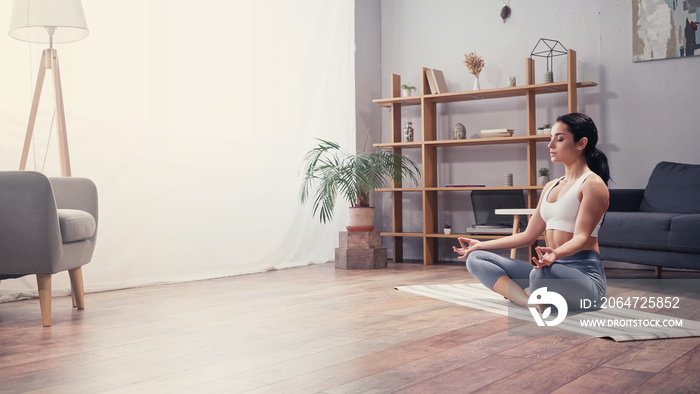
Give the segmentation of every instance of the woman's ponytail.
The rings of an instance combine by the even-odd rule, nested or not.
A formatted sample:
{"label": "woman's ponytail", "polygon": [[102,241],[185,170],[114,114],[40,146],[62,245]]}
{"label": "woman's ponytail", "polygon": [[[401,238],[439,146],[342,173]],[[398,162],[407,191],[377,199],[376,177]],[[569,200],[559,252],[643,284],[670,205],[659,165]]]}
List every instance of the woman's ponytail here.
{"label": "woman's ponytail", "polygon": [[590,169],[599,176],[600,176],[607,186],[610,176],[610,172],[607,158],[605,154],[597,148],[594,148],[589,152],[587,148],[585,154],[587,164]]}

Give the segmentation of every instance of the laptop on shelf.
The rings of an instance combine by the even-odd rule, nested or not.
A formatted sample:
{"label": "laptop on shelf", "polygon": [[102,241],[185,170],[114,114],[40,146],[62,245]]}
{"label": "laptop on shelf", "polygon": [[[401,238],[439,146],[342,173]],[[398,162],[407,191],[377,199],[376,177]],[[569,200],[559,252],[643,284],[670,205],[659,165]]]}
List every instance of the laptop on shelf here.
{"label": "laptop on shelf", "polygon": [[[504,209],[525,208],[525,198],[522,190],[476,190],[471,192],[471,200],[476,224],[470,226],[467,230],[467,234],[496,235],[505,235],[512,234],[513,230],[513,215],[495,215],[495,209]],[[527,224],[527,218],[521,218],[520,223],[520,231],[524,230]]]}

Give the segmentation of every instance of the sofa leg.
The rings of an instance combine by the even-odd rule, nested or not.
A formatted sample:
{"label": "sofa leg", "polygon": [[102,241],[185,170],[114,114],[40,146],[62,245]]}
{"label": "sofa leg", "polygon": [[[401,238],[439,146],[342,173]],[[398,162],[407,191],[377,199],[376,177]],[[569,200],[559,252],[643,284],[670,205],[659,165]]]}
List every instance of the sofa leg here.
{"label": "sofa leg", "polygon": [[661,279],[662,277],[662,267],[660,266],[655,266],[655,272],[656,278]]}
{"label": "sofa leg", "polygon": [[69,274],[71,285],[71,290],[73,301],[73,306],[80,310],[84,310],[84,292],[82,272],[81,267],[80,267],[69,270]]}
{"label": "sofa leg", "polygon": [[44,327],[51,327],[51,274],[36,274],[39,293],[39,297],[40,307],[42,319],[42,323]]}

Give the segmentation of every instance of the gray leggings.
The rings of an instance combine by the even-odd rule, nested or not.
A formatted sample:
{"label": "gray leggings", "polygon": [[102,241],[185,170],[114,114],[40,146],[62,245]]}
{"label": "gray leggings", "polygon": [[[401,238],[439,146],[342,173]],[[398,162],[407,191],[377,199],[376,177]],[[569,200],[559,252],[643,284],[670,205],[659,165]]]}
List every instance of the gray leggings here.
{"label": "gray leggings", "polygon": [[579,310],[581,299],[594,300],[599,300],[606,295],[606,279],[599,255],[596,251],[585,250],[568,257],[556,260],[552,265],[538,270],[533,269],[534,266],[524,261],[503,257],[494,253],[485,251],[473,251],[467,258],[466,265],[470,273],[489,289],[493,289],[495,283],[501,276],[508,276],[520,286],[524,288],[529,286],[531,292],[542,287],[547,287],[549,291],[557,292],[565,298],[570,310]]}

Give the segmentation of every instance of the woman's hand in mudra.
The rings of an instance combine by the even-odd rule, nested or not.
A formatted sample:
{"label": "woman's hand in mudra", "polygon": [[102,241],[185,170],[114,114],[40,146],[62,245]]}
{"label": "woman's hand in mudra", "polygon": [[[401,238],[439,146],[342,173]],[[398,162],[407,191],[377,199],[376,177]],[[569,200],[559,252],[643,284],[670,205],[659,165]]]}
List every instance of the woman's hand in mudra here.
{"label": "woman's hand in mudra", "polygon": [[466,259],[469,254],[475,249],[476,245],[480,243],[480,241],[472,239],[459,237],[458,240],[461,247],[459,248],[453,246],[453,251],[461,255],[457,259]]}
{"label": "woman's hand in mudra", "polygon": [[546,247],[539,247],[539,246],[535,248],[538,257],[532,257],[535,266],[534,269],[541,269],[542,267],[549,266],[555,262],[556,258],[556,254],[552,248]]}

